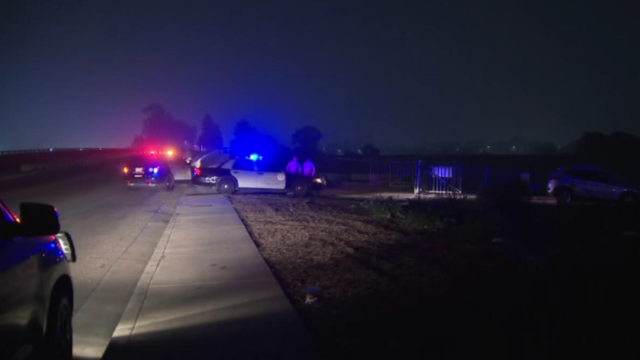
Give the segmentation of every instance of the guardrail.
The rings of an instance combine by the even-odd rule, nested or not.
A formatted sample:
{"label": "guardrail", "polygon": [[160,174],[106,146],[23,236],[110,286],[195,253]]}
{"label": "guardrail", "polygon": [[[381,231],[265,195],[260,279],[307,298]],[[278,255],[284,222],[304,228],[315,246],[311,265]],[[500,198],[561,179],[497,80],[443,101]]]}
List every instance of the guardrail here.
{"label": "guardrail", "polygon": [[80,151],[100,151],[123,150],[128,150],[130,149],[112,148],[47,148],[45,149],[36,149],[14,150],[0,151],[0,156],[9,155],[23,154],[44,153],[57,152]]}
{"label": "guardrail", "polygon": [[4,151],[0,152],[0,173],[9,173],[25,171],[29,171],[35,169],[44,169],[88,162],[120,156],[126,156],[137,151],[132,149],[96,148],[73,148],[59,149],[38,149],[26,150]]}

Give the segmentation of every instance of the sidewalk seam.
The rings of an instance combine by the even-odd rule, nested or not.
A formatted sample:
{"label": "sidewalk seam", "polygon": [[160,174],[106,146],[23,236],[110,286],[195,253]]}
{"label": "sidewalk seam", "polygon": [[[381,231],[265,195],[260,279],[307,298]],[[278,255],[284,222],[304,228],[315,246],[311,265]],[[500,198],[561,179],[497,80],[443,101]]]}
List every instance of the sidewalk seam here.
{"label": "sidewalk seam", "polygon": [[135,329],[138,319],[147,296],[150,285],[162,259],[163,255],[172,233],[179,213],[175,211],[160,239],[135,289],[112,336],[110,343],[126,344],[129,340]]}

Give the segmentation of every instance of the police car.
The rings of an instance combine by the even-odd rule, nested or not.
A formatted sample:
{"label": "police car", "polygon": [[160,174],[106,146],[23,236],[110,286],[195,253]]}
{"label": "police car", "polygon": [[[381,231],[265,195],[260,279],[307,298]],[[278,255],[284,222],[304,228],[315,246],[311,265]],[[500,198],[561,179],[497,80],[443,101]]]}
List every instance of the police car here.
{"label": "police car", "polygon": [[292,192],[296,195],[301,196],[307,195],[311,190],[320,190],[325,184],[323,177],[311,177],[299,175],[287,174],[279,165],[263,159],[255,153],[244,158],[236,158],[226,154],[210,153],[192,163],[192,183],[196,185],[215,187],[220,193],[231,194],[239,190],[254,190],[274,192]]}
{"label": "police car", "polygon": [[20,217],[15,214],[0,199],[0,359],[72,359],[72,319],[74,295],[69,263],[77,261],[72,237],[66,232],[61,232],[57,211],[52,205],[29,203],[20,204]]}

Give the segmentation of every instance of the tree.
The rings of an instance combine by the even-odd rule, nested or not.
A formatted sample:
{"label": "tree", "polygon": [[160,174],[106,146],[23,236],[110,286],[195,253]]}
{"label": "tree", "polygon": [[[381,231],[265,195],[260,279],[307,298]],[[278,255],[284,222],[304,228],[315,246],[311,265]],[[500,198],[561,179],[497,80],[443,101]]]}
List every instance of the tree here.
{"label": "tree", "polygon": [[292,143],[296,149],[299,154],[304,157],[312,157],[316,154],[319,141],[322,137],[322,133],[316,127],[310,126],[304,126],[296,131],[292,136]]}
{"label": "tree", "polygon": [[243,119],[236,124],[234,128],[234,135],[237,139],[250,137],[256,134],[257,130],[253,127],[250,124],[246,119]]}
{"label": "tree", "polygon": [[279,144],[274,138],[266,134],[261,133],[256,129],[245,119],[238,122],[234,128],[234,134],[235,138],[230,142],[231,151],[234,155],[241,156],[245,156],[253,153],[257,153],[267,158],[275,156],[275,154],[279,152]]}
{"label": "tree", "polygon": [[132,147],[135,148],[140,148],[144,147],[144,138],[142,135],[138,134],[134,136],[134,139],[132,143]]}
{"label": "tree", "polygon": [[375,147],[371,144],[367,143],[362,147],[361,152],[362,150],[362,155],[366,157],[378,157],[380,154],[380,150]]}
{"label": "tree", "polygon": [[185,142],[193,143],[197,133],[197,129],[189,125],[185,122],[181,120],[177,120],[160,105],[155,103],[149,105],[142,110],[145,115],[143,123],[142,135],[143,135],[145,144],[153,146],[181,146]]}
{"label": "tree", "polygon": [[198,144],[206,150],[209,151],[215,150],[222,149],[223,145],[223,139],[221,131],[217,123],[213,122],[213,121],[209,113],[206,113],[202,121],[201,129],[201,133],[198,139]]}

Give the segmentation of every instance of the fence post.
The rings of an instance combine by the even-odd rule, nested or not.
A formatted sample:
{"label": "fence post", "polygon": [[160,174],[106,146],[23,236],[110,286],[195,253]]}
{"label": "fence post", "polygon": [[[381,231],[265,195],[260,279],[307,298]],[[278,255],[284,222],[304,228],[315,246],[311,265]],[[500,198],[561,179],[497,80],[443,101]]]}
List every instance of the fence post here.
{"label": "fence post", "polygon": [[421,167],[422,161],[418,160],[416,167],[415,181],[414,188],[414,195],[419,195],[421,191]]}

